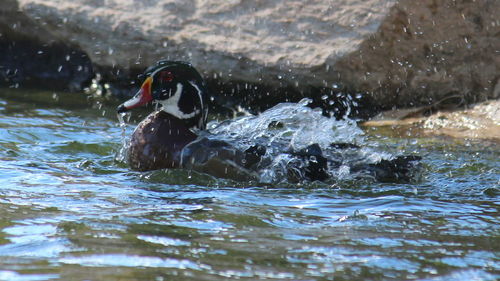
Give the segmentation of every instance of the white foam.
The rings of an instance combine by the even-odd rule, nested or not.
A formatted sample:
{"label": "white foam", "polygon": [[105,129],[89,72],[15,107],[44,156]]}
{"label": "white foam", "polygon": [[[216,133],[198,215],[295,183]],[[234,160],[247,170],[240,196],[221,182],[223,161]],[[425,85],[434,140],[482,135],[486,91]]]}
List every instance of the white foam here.
{"label": "white foam", "polygon": [[[325,157],[341,161],[343,163],[353,163],[357,162],[372,163],[391,156],[386,153],[379,153],[370,148],[365,146],[366,142],[363,131],[358,127],[356,121],[346,118],[339,120],[323,116],[321,109],[313,109],[307,106],[312,100],[304,99],[297,103],[282,103],[255,116],[245,116],[232,120],[219,123],[215,122],[210,122],[207,127],[214,138],[227,141],[241,150],[245,150],[249,147],[256,144],[264,145],[267,150],[266,155],[271,163],[265,169],[260,172],[262,182],[273,182],[285,180],[287,163],[292,160],[287,152],[300,150],[312,144],[318,144],[321,148]],[[361,149],[338,151],[331,147],[331,143],[346,143],[360,145]],[[338,171],[339,167],[333,168],[329,171],[332,175],[340,175],[344,178],[350,172],[341,166],[342,171]]]}

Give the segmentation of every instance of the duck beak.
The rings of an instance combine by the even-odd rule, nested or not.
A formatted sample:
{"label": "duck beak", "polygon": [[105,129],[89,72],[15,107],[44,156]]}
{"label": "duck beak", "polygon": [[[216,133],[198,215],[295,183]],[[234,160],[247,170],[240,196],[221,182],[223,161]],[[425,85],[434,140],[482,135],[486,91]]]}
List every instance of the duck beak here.
{"label": "duck beak", "polygon": [[135,96],[122,104],[118,106],[117,111],[119,113],[126,112],[134,108],[136,108],[146,104],[152,101],[151,89],[152,81],[153,81],[152,77],[148,77],[144,82],[141,87],[139,91],[137,92]]}

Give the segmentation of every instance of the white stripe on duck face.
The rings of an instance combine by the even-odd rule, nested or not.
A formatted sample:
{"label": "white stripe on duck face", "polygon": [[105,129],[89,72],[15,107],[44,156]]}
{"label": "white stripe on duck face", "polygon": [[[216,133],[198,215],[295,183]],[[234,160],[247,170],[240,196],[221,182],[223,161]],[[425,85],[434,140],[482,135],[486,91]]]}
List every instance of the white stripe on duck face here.
{"label": "white stripe on duck face", "polygon": [[200,128],[204,128],[205,122],[206,118],[207,120],[208,111],[204,106],[203,97],[203,93],[202,92],[196,83],[192,81],[189,81],[189,82],[196,90],[199,100],[201,107],[201,108],[203,115],[200,119],[198,123],[198,127]]}
{"label": "white stripe on duck face", "polygon": [[198,86],[193,81],[189,81],[190,84],[196,89],[197,93],[200,103],[202,110],[204,107],[202,93],[202,92]]}
{"label": "white stripe on duck face", "polygon": [[[196,110],[191,113],[185,113],[181,111],[178,104],[182,94],[183,89],[183,85],[179,82],[176,86],[176,91],[174,95],[173,95],[169,98],[165,100],[158,100],[157,102],[161,104],[162,106],[162,110],[180,119],[189,119],[194,117],[201,112],[200,111],[199,109]],[[199,93],[201,99],[201,93]]]}

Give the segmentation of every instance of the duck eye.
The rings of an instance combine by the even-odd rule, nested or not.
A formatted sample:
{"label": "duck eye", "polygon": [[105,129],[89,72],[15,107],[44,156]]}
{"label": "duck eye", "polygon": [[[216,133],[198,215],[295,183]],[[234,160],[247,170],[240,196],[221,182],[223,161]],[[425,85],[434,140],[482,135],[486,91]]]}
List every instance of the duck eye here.
{"label": "duck eye", "polygon": [[170,71],[163,71],[161,72],[160,72],[159,76],[159,80],[162,82],[171,82],[173,80],[174,76]]}

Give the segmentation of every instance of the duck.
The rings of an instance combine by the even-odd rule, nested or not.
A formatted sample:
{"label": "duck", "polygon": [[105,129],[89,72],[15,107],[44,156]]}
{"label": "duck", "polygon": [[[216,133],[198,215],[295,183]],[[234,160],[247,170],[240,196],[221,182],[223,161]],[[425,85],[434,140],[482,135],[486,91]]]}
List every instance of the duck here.
{"label": "duck", "polygon": [[[226,141],[208,138],[204,133],[207,125],[209,95],[205,81],[191,63],[181,61],[161,60],[145,70],[139,77],[142,83],[138,91],[134,96],[117,107],[117,112],[121,114],[151,103],[156,103],[158,108],[139,123],[131,135],[128,146],[127,161],[132,170],[143,172],[164,169],[188,169],[222,178],[244,181],[253,180],[258,181],[263,167],[270,163],[266,156],[266,146],[257,144],[252,145],[245,150],[240,150]],[[326,181],[332,177],[328,171],[328,166],[337,165],[337,161],[324,156],[318,144],[312,144],[300,150],[283,152],[296,159],[287,166],[286,179],[293,183],[305,181]],[[359,165],[351,168],[353,171],[362,170],[366,171],[381,181],[392,181],[409,180],[412,163],[419,160],[419,156],[403,156],[390,160],[384,160],[374,164]],[[348,144],[332,144],[331,146],[340,149],[354,149],[356,145]]]}
{"label": "duck", "polygon": [[206,128],[208,112],[208,94],[206,84],[197,70],[189,62],[161,60],[154,65],[147,68],[138,78],[143,81],[138,91],[134,96],[117,107],[117,113],[124,113],[152,102],[156,103],[160,108],[149,115],[139,123],[133,132],[128,145],[127,161],[132,170],[144,172],[154,170],[184,168],[210,174],[216,177],[243,180],[252,180],[258,177],[257,172],[248,169],[265,153],[260,149],[252,147],[243,152],[223,141],[199,137],[197,133]]}
{"label": "duck", "polygon": [[201,76],[191,64],[186,62],[161,60],[154,65],[146,69],[138,78],[143,81],[137,93],[130,99],[119,105],[117,109],[117,113],[124,113],[152,102],[156,103],[162,108],[152,113],[139,123],[131,136],[128,151],[128,162],[133,170],[144,171],[182,167],[181,154],[184,147],[195,140],[197,136],[193,129],[203,130],[206,126],[208,112],[207,103],[208,95],[204,81]]}

